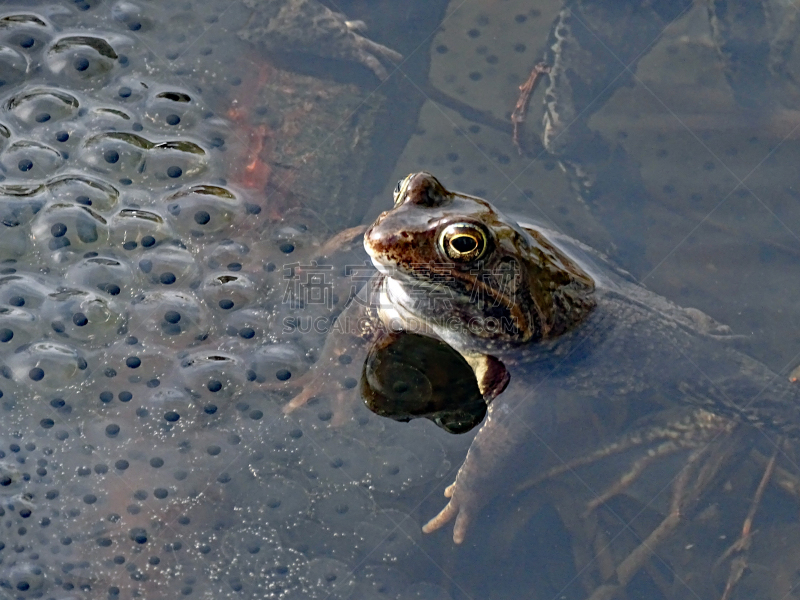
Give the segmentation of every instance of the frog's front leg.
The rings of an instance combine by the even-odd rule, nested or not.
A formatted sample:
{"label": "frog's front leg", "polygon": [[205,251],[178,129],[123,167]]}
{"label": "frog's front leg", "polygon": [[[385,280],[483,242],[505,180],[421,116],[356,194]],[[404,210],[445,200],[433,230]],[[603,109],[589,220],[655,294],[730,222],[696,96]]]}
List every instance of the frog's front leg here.
{"label": "frog's front leg", "polygon": [[358,396],[358,384],[369,348],[384,332],[376,315],[375,295],[380,283],[380,277],[372,277],[350,301],[347,306],[331,323],[319,358],[304,375],[292,382],[291,388],[302,388],[284,408],[284,412],[289,413],[304,405],[313,397],[327,397],[333,401],[333,424],[343,424],[347,414],[347,404],[353,402]]}
{"label": "frog's front leg", "polygon": [[254,11],[249,23],[238,35],[242,40],[259,44],[272,52],[301,52],[314,55],[360,63],[372,70],[379,79],[385,80],[389,74],[381,61],[398,62],[402,60],[402,55],[357,33],[365,28],[362,22],[348,20],[345,15],[334,12],[315,0],[245,0],[245,5]]}
{"label": "frog's front leg", "polygon": [[463,543],[470,524],[482,508],[498,494],[508,461],[509,455],[521,452],[523,446],[531,447],[526,456],[535,456],[545,448],[541,438],[552,425],[552,416],[548,410],[538,411],[537,424],[525,423],[516,412],[516,407],[502,397],[494,400],[489,406],[488,416],[471,445],[464,463],[458,471],[455,482],[446,488],[445,494],[450,500],[443,510],[423,527],[423,532],[430,533],[442,527],[454,519],[453,541],[457,544]]}
{"label": "frog's front leg", "polygon": [[[346,407],[348,402],[353,400],[358,393],[357,388],[360,371],[366,351],[367,341],[363,338],[343,330],[328,335],[319,360],[303,375],[295,381],[292,387],[301,387],[300,392],[292,398],[284,408],[284,413],[289,413],[304,405],[311,399],[317,397],[328,397],[333,402],[334,424],[341,424],[345,418],[347,411]],[[347,319],[347,310],[334,322],[334,327],[344,327],[343,318]]]}

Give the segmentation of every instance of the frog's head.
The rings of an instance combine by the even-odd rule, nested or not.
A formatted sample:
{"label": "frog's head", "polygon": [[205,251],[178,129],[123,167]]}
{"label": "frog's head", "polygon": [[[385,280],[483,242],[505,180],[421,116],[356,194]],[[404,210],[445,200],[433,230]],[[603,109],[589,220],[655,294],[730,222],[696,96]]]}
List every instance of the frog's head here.
{"label": "frog's head", "polygon": [[557,336],[581,320],[594,304],[591,295],[594,285],[590,277],[538,232],[522,228],[485,200],[449,191],[431,174],[423,172],[410,175],[399,183],[394,194],[394,208],[381,214],[365,234],[364,245],[374,264],[385,276],[386,298],[406,325],[411,321],[430,325],[447,341],[461,342],[465,332],[471,339],[471,345],[480,340],[496,343],[518,343]]}

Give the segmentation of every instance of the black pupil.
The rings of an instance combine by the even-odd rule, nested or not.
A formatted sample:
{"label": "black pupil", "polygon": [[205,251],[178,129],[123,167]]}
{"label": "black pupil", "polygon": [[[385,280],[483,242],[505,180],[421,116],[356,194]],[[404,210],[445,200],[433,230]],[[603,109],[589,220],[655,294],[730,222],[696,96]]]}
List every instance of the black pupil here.
{"label": "black pupil", "polygon": [[451,241],[451,245],[458,253],[469,253],[477,248],[477,240],[471,236],[465,235],[460,235],[455,237]]}

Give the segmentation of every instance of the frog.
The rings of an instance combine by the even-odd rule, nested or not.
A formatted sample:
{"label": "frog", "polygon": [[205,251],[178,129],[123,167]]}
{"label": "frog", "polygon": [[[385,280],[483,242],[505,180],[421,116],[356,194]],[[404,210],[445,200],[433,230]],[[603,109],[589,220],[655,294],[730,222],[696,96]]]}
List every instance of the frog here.
{"label": "frog", "polygon": [[[633,437],[665,441],[664,448],[692,448],[691,464],[713,451],[715,440],[741,428],[756,428],[770,441],[800,438],[800,389],[739,350],[731,329],[694,308],[684,308],[646,289],[604,255],[566,235],[531,222],[513,220],[484,199],[448,190],[430,172],[411,173],[394,189],[394,207],[380,215],[364,232],[364,247],[377,271],[338,318],[318,360],[300,381],[302,388],[284,408],[289,413],[318,395],[334,396],[337,414],[354,401],[360,358],[374,342],[393,331],[408,331],[442,340],[463,356],[472,369],[488,409],[486,418],[477,432],[453,483],[446,488],[447,505],[422,528],[430,534],[453,522],[453,542],[461,544],[479,513],[501,490],[514,491],[507,481],[519,477],[520,469],[549,476],[555,447],[563,452],[558,426],[560,406],[569,401],[581,412],[606,412],[624,403],[644,425],[621,444],[631,448]],[[675,513],[683,506],[679,495],[688,485],[688,474],[676,483]],[[621,490],[626,484],[617,482],[598,495],[600,503]],[[649,458],[634,463],[627,475],[642,470]],[[668,412],[673,426],[653,417]],[[570,460],[556,456],[556,460],[570,469]]]}
{"label": "frog", "polygon": [[[551,27],[541,59],[547,67],[547,84],[543,95],[541,141],[523,138],[523,146],[531,157],[539,155],[541,149],[560,164],[578,200],[589,208],[612,233],[613,242],[602,249],[635,273],[647,273],[652,266],[645,258],[644,246],[634,233],[634,225],[645,221],[643,207],[655,202],[642,175],[638,158],[629,154],[620,140],[608,138],[592,127],[592,117],[602,109],[617,91],[637,81],[637,67],[670,25],[684,17],[696,3],[685,0],[668,2],[565,0]],[[752,124],[753,135],[775,128],[771,121],[790,114],[797,104],[798,87],[790,69],[791,56],[800,23],[795,7],[773,0],[709,0],[704,3],[708,27],[708,40],[716,52],[719,67],[724,75],[742,120]],[[526,101],[524,89],[519,102]]]}
{"label": "frog", "polygon": [[244,5],[252,11],[249,21],[237,34],[241,39],[273,52],[298,52],[357,63],[367,67],[382,81],[388,79],[389,73],[383,63],[400,63],[403,58],[401,54],[362,35],[367,27],[363,21],[348,19],[344,14],[333,11],[316,0],[245,0]]}

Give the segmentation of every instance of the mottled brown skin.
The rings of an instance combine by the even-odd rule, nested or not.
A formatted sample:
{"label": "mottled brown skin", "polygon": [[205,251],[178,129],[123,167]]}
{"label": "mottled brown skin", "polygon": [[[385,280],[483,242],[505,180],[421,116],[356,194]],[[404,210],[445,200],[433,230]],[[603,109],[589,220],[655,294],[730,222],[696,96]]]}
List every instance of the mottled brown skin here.
{"label": "mottled brown skin", "polygon": [[[455,519],[453,540],[463,542],[470,523],[483,506],[503,489],[513,490],[522,470],[527,477],[569,460],[570,441],[557,428],[560,405],[572,405],[572,412],[607,411],[618,405],[649,421],[647,437],[670,437],[669,427],[657,417],[666,409],[683,415],[712,414],[721,420],[710,436],[724,435],[726,419],[759,427],[768,435],[800,437],[800,390],[762,364],[733,349],[731,331],[695,309],[683,309],[641,287],[591,249],[570,238],[539,227],[521,227],[484,200],[447,191],[431,174],[419,173],[407,177],[396,190],[394,208],[381,215],[365,234],[364,244],[379,272],[365,287],[361,301],[346,310],[365,317],[366,329],[329,336],[322,356],[310,373],[312,384],[290,403],[289,409],[303,404],[315,391],[328,391],[343,369],[338,357],[348,352],[352,365],[360,365],[359,355],[383,328],[402,329],[441,338],[464,356],[476,372],[480,388],[489,404],[487,417],[476,436],[454,483],[445,491],[450,503],[423,528],[428,533]],[[473,319],[506,316],[513,326],[497,328],[465,326]],[[353,390],[342,390],[339,403],[353,400]],[[514,265],[514,277],[502,277],[506,265]],[[691,435],[674,431],[692,448]],[[497,364],[507,369],[505,378],[497,378]],[[484,375],[493,371],[494,384]],[[441,275],[442,264],[448,265],[445,276]]]}
{"label": "mottled brown skin", "polygon": [[[594,281],[577,265],[538,233],[523,229],[484,200],[448,191],[429,173],[416,173],[405,179],[396,191],[394,208],[382,214],[365,233],[364,246],[374,263],[386,276],[383,286],[395,309],[399,309],[408,326],[416,319],[432,327],[435,332],[463,354],[490,353],[503,346],[523,344],[560,335],[582,321],[593,308]],[[447,226],[469,224],[485,235],[485,250],[475,260],[462,260],[444,252],[441,241]],[[454,317],[458,323],[490,317],[505,319],[509,326],[497,331],[481,328],[466,337],[446,330]],[[386,283],[390,280],[406,290],[410,298],[399,298]]]}

